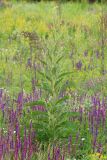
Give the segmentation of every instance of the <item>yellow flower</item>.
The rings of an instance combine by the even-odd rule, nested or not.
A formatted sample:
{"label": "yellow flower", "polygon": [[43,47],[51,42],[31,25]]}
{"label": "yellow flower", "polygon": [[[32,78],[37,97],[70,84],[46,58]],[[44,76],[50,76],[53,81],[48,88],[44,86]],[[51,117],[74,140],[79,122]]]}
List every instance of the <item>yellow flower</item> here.
{"label": "yellow flower", "polygon": [[37,29],[39,33],[43,34],[47,32],[48,32],[48,28],[46,24],[44,23],[46,22],[41,21],[39,24],[38,22]]}
{"label": "yellow flower", "polygon": [[22,17],[18,17],[16,20],[16,27],[21,31],[23,31],[26,26],[26,22],[24,18]]}
{"label": "yellow flower", "polygon": [[102,155],[99,153],[94,153],[96,154],[92,154],[87,157],[91,160],[107,160],[107,156],[103,155]]}

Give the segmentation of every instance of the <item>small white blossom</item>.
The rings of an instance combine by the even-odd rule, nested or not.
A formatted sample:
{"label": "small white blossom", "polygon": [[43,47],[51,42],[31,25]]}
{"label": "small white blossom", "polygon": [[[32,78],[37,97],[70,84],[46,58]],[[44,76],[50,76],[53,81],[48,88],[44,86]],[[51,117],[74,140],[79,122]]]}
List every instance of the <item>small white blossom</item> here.
{"label": "small white blossom", "polygon": [[86,139],[84,138],[80,139],[83,141]]}

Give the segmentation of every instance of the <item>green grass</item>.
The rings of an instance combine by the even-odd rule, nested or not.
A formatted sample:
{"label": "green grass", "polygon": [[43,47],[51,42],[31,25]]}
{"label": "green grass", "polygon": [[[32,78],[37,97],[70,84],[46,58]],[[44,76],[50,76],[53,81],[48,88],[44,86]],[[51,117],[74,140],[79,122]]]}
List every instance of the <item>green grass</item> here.
{"label": "green grass", "polygon": [[[29,40],[25,38],[20,33],[24,31],[27,32],[36,32],[42,41],[45,41],[49,46],[48,42],[52,41],[51,43],[55,44],[54,40],[60,42],[58,52],[62,52],[66,55],[66,59],[63,67],[68,70],[73,72],[72,77],[76,87],[82,82],[80,81],[88,80],[92,78],[100,77],[101,63],[101,59],[97,59],[94,51],[98,49],[100,52],[101,48],[98,41],[101,41],[99,26],[100,26],[99,21],[101,13],[101,6],[97,4],[91,5],[86,3],[82,4],[74,3],[65,3],[61,4],[61,12],[59,16],[58,12],[58,8],[55,3],[46,3],[42,2],[37,4],[31,3],[14,3],[11,8],[5,7],[0,13],[0,41],[1,65],[0,63],[1,78],[0,82],[2,87],[7,87],[10,91],[12,88],[16,88],[15,91],[20,89],[19,85],[20,83],[20,71],[21,71],[22,76],[24,83],[24,88],[27,93],[31,90],[31,86],[30,81],[32,76],[30,71],[26,70],[25,64],[27,60],[30,56]],[[75,68],[76,67],[72,68],[72,61],[75,65],[80,59],[83,64],[83,69],[86,65],[86,69],[89,64],[95,67],[91,70],[86,71],[82,70],[78,72]],[[8,83],[6,86],[5,80],[6,76],[5,76],[4,72],[8,73],[12,71],[13,73],[13,79],[12,84],[8,88]],[[19,64],[20,59],[18,62],[13,62],[12,58],[17,54],[18,59],[22,58],[23,64],[20,70]],[[86,57],[83,56],[85,50],[88,50],[88,56]],[[37,54],[37,49],[33,47],[33,55]],[[70,53],[74,52],[72,60],[69,57]],[[7,56],[8,61],[6,64],[5,60]],[[46,36],[49,36],[47,41]],[[49,28],[52,27],[52,30]],[[105,52],[106,54],[106,47]],[[106,68],[106,62],[105,65]]]}
{"label": "green grass", "polygon": [[[42,95],[40,101],[33,102],[32,106],[37,105],[46,107],[47,113],[32,111],[28,114],[28,110],[26,108],[31,105],[26,105],[25,114],[20,121],[21,121],[22,126],[29,125],[31,119],[37,128],[33,128],[39,133],[37,138],[41,145],[45,144],[47,148],[45,153],[42,145],[40,152],[36,155],[38,160],[42,159],[46,156],[49,148],[53,142],[62,144],[67,145],[70,133],[73,133],[73,139],[74,147],[76,146],[75,141],[79,126],[81,131],[80,136],[87,139],[84,144],[85,147],[80,150],[77,147],[77,158],[82,156],[85,160],[94,160],[98,156],[87,152],[91,150],[91,144],[92,136],[89,132],[88,123],[88,117],[86,122],[83,115],[84,120],[82,124],[80,122],[77,115],[73,112],[71,116],[77,118],[74,124],[68,121],[70,114],[71,108],[82,105],[88,110],[90,110],[90,99],[86,98],[83,105],[78,99],[78,96],[87,94],[91,96],[96,93],[100,93],[101,97],[107,96],[107,82],[106,84],[107,77],[101,73],[102,61],[102,54],[101,56],[102,47],[104,47],[104,67],[106,72],[107,70],[106,56],[107,48],[106,36],[107,34],[107,25],[105,22],[103,33],[101,30],[102,25],[101,21],[101,17],[104,16],[106,22],[107,20],[107,5],[103,6],[96,3],[92,5],[85,3],[63,3],[59,7],[55,2],[27,3],[19,3],[15,2],[10,6],[6,6],[0,10],[0,88],[6,88],[12,98],[18,94],[23,88],[25,96],[28,93],[32,93],[32,79],[36,80],[35,81],[37,95],[41,87]],[[105,38],[104,46],[102,46],[102,33],[104,34]],[[77,65],[78,62],[82,63],[82,67],[78,68]],[[77,98],[73,102],[73,96]],[[29,65],[28,62],[29,58],[31,60]],[[63,97],[62,93],[68,96]],[[102,13],[102,7],[104,11],[104,15]],[[66,142],[65,144],[64,144],[63,137]],[[98,135],[102,136],[103,132]],[[99,51],[99,55],[95,55],[98,53]],[[76,91],[77,95],[74,95]],[[86,130],[84,131],[84,125]],[[0,125],[2,127],[1,122]]]}

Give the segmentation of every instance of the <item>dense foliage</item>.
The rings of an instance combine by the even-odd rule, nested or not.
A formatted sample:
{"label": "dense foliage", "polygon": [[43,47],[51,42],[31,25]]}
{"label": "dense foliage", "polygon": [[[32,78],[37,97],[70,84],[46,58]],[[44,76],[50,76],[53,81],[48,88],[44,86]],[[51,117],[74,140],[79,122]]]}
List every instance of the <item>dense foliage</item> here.
{"label": "dense foliage", "polygon": [[[98,2],[101,2],[101,0],[59,0],[59,2],[69,2],[67,1],[76,2],[96,2],[94,1]],[[40,2],[41,0],[25,0],[30,2],[31,1],[36,2]],[[57,3],[57,0],[42,0],[43,1],[56,1]],[[17,1],[18,0],[16,0],[16,1]]]}
{"label": "dense foliage", "polygon": [[[88,3],[101,2],[99,3],[104,2],[106,2],[106,0],[25,0],[27,2],[42,2],[40,1],[48,2],[46,1],[51,2],[53,1],[58,2],[90,2]],[[21,1],[22,3],[23,0],[12,0],[15,1]]]}
{"label": "dense foliage", "polygon": [[107,66],[106,60],[107,45],[107,9],[106,5],[98,4],[91,5],[86,3],[58,3],[52,2],[29,3],[23,2],[15,3],[5,2],[0,7],[0,159],[21,160],[89,160],[107,160],[107,154],[106,148],[107,144],[107,139],[106,135],[107,127]]}

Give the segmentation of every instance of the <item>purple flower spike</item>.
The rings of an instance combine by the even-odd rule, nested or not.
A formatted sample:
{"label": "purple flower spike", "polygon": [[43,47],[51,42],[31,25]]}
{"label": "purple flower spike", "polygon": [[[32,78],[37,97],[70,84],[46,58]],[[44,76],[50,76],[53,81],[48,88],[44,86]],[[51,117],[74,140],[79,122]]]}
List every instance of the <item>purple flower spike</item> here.
{"label": "purple flower spike", "polygon": [[87,57],[88,55],[88,50],[85,50],[84,53],[84,57]]}
{"label": "purple flower spike", "polygon": [[81,70],[82,66],[82,64],[81,60],[77,63],[76,64],[76,68],[79,70]]}
{"label": "purple flower spike", "polygon": [[69,156],[71,154],[71,150],[72,140],[72,136],[70,136],[68,142],[68,150]]}
{"label": "purple flower spike", "polygon": [[60,156],[60,148],[58,148],[60,147],[56,148],[55,157],[56,159],[54,160],[59,160]]}
{"label": "purple flower spike", "polygon": [[19,124],[17,122],[16,127],[16,135],[18,136],[20,132],[19,129]]}
{"label": "purple flower spike", "polygon": [[99,50],[96,50],[96,58],[99,58],[100,57],[100,53]]}
{"label": "purple flower spike", "polygon": [[50,155],[50,151],[48,154],[48,160],[51,160]]}
{"label": "purple flower spike", "polygon": [[29,68],[33,67],[32,66],[32,63],[31,58],[28,58],[26,67]]}

